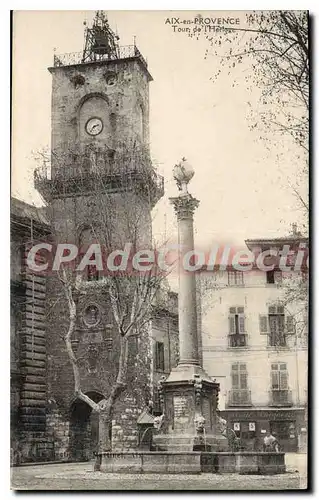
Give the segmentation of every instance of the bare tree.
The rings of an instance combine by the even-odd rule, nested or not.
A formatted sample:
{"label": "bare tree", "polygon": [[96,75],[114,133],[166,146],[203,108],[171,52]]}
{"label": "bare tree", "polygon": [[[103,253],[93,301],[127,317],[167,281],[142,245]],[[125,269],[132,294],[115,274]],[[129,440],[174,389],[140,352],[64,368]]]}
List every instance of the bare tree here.
{"label": "bare tree", "polygon": [[[237,66],[250,63],[250,72],[245,71],[245,82],[248,88],[260,88],[260,97],[258,110],[253,110],[250,101],[248,107],[252,119],[251,128],[263,129],[262,140],[267,141],[267,130],[282,136],[290,137],[297,146],[296,160],[300,168],[299,177],[304,179],[308,172],[309,132],[309,62],[308,39],[308,11],[270,11],[254,11],[246,15],[246,25],[228,28],[224,26],[210,36],[209,40],[212,48],[206,50],[205,59],[209,54],[220,61],[220,67],[212,79],[218,78],[224,67],[230,73],[235,71]],[[307,218],[308,210],[308,197],[303,194],[300,188],[300,179],[296,179],[290,186]],[[238,83],[234,72],[234,86]]]}
{"label": "bare tree", "polygon": [[[61,267],[58,276],[62,292],[58,298],[67,304],[68,319],[61,335],[73,372],[75,397],[85,402],[99,415],[99,451],[111,451],[110,430],[115,403],[127,388],[129,349],[131,337],[139,338],[143,335],[150,340],[149,331],[155,297],[165,276],[154,261],[140,271],[128,268],[111,272],[107,269],[101,272],[97,270],[96,249],[86,265],[74,267],[67,266]],[[45,196],[54,231],[55,212],[59,210],[59,221],[63,221],[63,227],[59,227],[60,238],[74,242],[74,227],[68,223],[69,214],[68,197],[56,197],[61,190],[66,194],[77,190],[88,195],[83,209],[87,210],[86,223],[82,228],[86,239],[81,241],[81,235],[76,236],[82,259],[91,243],[99,244],[106,256],[117,250],[124,248],[125,244],[130,243],[133,253],[139,250],[146,249],[151,251],[150,219],[146,220],[155,198],[160,196],[161,185],[145,148],[136,142],[128,144],[119,144],[116,151],[92,146],[82,153],[73,148],[65,147],[60,151],[49,152],[52,158],[52,173],[48,172],[50,161],[45,151],[38,154],[45,163],[35,172],[35,184]],[[119,346],[116,373],[116,377],[110,383],[108,396],[97,403],[82,390],[83,361],[74,348],[74,341],[79,320],[81,297],[94,293],[100,298],[111,311],[117,334]]]}

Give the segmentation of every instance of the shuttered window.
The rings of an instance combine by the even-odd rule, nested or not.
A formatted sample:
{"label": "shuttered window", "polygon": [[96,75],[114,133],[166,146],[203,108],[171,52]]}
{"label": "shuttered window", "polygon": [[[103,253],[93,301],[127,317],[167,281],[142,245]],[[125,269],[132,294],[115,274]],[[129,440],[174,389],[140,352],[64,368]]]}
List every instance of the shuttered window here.
{"label": "shuttered window", "polygon": [[295,321],[293,316],[285,314],[284,306],[278,305],[273,305],[268,307],[268,315],[261,314],[259,317],[259,326],[260,334],[269,336],[269,346],[279,346],[283,347],[286,346],[286,339],[287,335],[293,335],[295,332]]}
{"label": "shuttered window", "polygon": [[248,385],[248,375],[246,365],[245,363],[234,363],[236,364],[232,364],[231,371],[231,375],[232,389],[247,389]]}
{"label": "shuttered window", "polygon": [[245,333],[245,323],[244,308],[242,307],[231,307],[229,310],[229,334],[238,334]]}
{"label": "shuttered window", "polygon": [[271,384],[272,390],[276,391],[277,390],[287,390],[288,388],[288,374],[287,367],[286,363],[276,363],[271,365]]}
{"label": "shuttered window", "polygon": [[235,285],[243,285],[244,283],[244,279],[243,272],[241,271],[228,271],[228,284],[232,286]]}
{"label": "shuttered window", "polygon": [[155,345],[155,369],[157,370],[164,371],[165,364],[164,363],[164,343],[160,342],[156,342]]}

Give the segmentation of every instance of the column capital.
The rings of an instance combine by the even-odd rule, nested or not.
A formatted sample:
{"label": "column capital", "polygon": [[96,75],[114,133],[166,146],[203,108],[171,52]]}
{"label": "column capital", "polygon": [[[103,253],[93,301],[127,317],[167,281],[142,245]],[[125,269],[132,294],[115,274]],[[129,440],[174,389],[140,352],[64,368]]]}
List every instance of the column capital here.
{"label": "column capital", "polygon": [[181,195],[177,197],[169,198],[170,201],[173,206],[178,220],[187,219],[193,219],[193,215],[195,210],[199,205],[199,201],[190,194],[188,192],[187,194]]}

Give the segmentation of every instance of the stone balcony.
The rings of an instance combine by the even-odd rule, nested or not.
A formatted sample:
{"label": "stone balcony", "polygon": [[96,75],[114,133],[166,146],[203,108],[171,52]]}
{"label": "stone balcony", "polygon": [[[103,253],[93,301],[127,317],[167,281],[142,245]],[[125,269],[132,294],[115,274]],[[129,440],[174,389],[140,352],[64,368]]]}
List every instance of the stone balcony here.
{"label": "stone balcony", "polygon": [[287,389],[288,390],[270,390],[269,393],[269,406],[276,407],[289,407],[293,406],[292,395],[292,391]]}
{"label": "stone balcony", "polygon": [[228,392],[228,398],[227,402],[226,407],[231,407],[252,406],[251,397],[251,391],[248,389],[233,389]]}

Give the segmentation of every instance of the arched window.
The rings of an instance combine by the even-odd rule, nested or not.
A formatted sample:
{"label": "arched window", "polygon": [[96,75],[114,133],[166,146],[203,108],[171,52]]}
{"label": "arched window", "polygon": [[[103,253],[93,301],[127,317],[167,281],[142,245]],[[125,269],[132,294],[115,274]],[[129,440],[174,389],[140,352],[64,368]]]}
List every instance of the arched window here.
{"label": "arched window", "polygon": [[[79,256],[80,260],[83,258],[91,244],[98,242],[97,232],[93,227],[85,226],[81,230],[79,234]],[[100,275],[95,265],[87,265],[84,271],[86,279],[90,281],[100,280]],[[94,260],[94,254],[91,259]]]}

